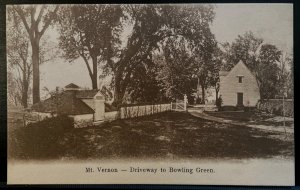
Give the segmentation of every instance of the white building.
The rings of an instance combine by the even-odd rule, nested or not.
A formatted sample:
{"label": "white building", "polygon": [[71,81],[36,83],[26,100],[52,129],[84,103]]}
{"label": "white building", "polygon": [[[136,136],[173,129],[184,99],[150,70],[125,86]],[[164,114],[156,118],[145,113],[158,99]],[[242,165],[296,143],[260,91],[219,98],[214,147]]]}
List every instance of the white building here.
{"label": "white building", "polygon": [[260,98],[260,94],[259,89],[256,78],[242,61],[240,61],[228,72],[220,71],[220,91],[219,93],[222,99],[222,106],[231,106],[244,107],[242,106],[252,107],[256,106],[257,103]]}

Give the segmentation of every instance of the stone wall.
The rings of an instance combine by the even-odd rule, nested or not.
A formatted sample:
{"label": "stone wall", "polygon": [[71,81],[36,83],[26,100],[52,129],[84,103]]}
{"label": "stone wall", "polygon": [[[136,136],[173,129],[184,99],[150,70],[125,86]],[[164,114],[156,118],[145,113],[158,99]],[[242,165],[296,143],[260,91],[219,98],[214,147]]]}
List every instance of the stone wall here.
{"label": "stone wall", "polygon": [[29,124],[30,123],[34,123],[39,122],[45,119],[55,117],[57,116],[57,114],[41,112],[25,112],[24,115],[23,120],[24,118],[24,124],[25,126]]}
{"label": "stone wall", "polygon": [[153,114],[167,111],[171,110],[171,104],[157,104],[155,105],[149,105],[135,106],[125,107],[121,107],[119,111],[119,118],[124,119],[136,117],[148,115],[152,115]]}
{"label": "stone wall", "polygon": [[[30,123],[34,123],[39,122],[45,119],[55,117],[58,115],[56,114],[39,112],[28,112],[24,114],[24,122],[25,126],[29,124]],[[76,128],[81,128],[89,126],[92,126],[93,124],[94,115],[92,114],[85,114],[81,115],[68,115],[68,117],[73,119],[75,129]]]}
{"label": "stone wall", "polygon": [[[274,114],[283,116],[283,100],[281,99],[270,99],[268,100],[260,100],[257,105],[257,109],[264,112]],[[284,108],[285,116],[293,117],[294,115],[294,101],[291,99],[286,99],[284,102]]]}
{"label": "stone wall", "polygon": [[74,128],[82,128],[86,127],[91,126],[93,125],[94,115],[92,114],[85,114],[81,115],[69,115],[68,117],[72,118],[74,122]]}

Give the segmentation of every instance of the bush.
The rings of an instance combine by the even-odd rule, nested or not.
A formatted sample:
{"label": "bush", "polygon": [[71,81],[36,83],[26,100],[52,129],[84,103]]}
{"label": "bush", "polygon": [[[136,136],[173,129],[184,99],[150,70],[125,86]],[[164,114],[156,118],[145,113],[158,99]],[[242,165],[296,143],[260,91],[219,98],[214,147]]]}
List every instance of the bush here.
{"label": "bush", "polygon": [[188,96],[188,104],[193,105],[194,105],[195,101],[194,103],[194,97],[192,96]]}
{"label": "bush", "polygon": [[[283,115],[283,104],[282,99],[271,99],[269,100],[260,100],[257,105],[257,109],[264,112],[277,115]],[[285,116],[293,117],[294,115],[294,102],[290,100],[285,100],[284,112]]]}
{"label": "bush", "polygon": [[116,106],[108,104],[109,103],[105,103],[105,112],[119,111],[118,110],[118,108]]}
{"label": "bush", "polygon": [[247,106],[249,107],[244,107],[244,111],[247,112],[255,112],[256,111],[256,107],[251,107]]}
{"label": "bush", "polygon": [[196,104],[201,104],[201,98],[197,97],[196,100]]}
{"label": "bush", "polygon": [[46,119],[40,122],[30,124],[25,127],[22,127],[14,130],[9,136],[9,156],[14,158],[29,159],[35,159],[39,158],[44,159],[54,158],[62,154],[63,150],[59,143],[60,138],[69,130],[73,129],[73,123],[72,119],[71,119],[66,116],[59,116],[52,118]]}
{"label": "bush", "polygon": [[222,105],[223,101],[221,97],[221,96],[217,98],[216,105],[219,111],[221,110]]}
{"label": "bush", "polygon": [[233,106],[222,106],[221,111],[237,111],[237,107]]}

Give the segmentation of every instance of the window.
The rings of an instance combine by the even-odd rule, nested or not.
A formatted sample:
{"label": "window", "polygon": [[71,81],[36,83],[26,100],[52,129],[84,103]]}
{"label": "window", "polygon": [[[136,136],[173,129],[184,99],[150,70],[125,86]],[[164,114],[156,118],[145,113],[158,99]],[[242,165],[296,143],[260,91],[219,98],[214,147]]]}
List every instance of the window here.
{"label": "window", "polygon": [[242,76],[238,76],[238,80],[240,84],[241,82],[242,84],[243,78]]}

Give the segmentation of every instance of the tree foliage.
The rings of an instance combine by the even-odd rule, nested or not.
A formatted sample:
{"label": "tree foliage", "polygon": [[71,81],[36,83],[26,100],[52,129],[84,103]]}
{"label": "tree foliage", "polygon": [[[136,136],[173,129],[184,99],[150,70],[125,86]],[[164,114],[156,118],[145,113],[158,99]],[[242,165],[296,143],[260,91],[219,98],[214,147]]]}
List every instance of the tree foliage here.
{"label": "tree foliage", "polygon": [[[213,5],[187,5],[183,6],[165,5],[73,5],[66,6],[62,9],[60,25],[60,47],[64,50],[65,58],[70,61],[82,57],[87,67],[92,80],[93,88],[97,88],[97,77],[98,79],[97,67],[100,63],[105,74],[113,74],[114,99],[115,103],[122,103],[125,94],[131,94],[133,99],[141,99],[145,100],[150,98],[144,97],[136,90],[132,88],[135,85],[145,86],[150,85],[152,89],[156,85],[156,81],[150,84],[140,78],[138,73],[142,74],[152,81],[156,78],[152,67],[154,51],[159,49],[159,44],[168,38],[182,36],[192,45],[198,48],[198,51],[206,49],[209,42],[206,38],[211,38],[206,34],[211,34],[209,25],[212,21],[214,17]],[[156,95],[158,91],[150,93]],[[122,30],[126,27],[126,31]],[[125,33],[129,34],[124,36]]]}
{"label": "tree foliage", "polygon": [[279,93],[278,90],[278,85],[280,81],[279,73],[280,69],[278,64],[282,53],[275,45],[270,44],[266,43],[263,39],[257,37],[251,32],[246,32],[243,36],[239,35],[237,39],[230,45],[227,43],[224,53],[226,58],[226,65],[222,67],[229,70],[240,60],[244,62],[256,78],[260,91],[260,95],[262,99],[275,98],[275,95]]}
{"label": "tree foliage", "polygon": [[103,63],[104,64],[111,65],[112,59],[118,52],[118,48],[120,45],[120,32],[122,31],[121,18],[124,15],[120,5],[69,5],[62,8],[60,12],[60,23],[59,27],[60,35],[60,46],[64,52],[64,56],[67,60],[72,61],[80,57],[82,58],[87,68],[92,84],[93,89],[97,89],[98,69],[99,64]]}
{"label": "tree foliage", "polygon": [[282,53],[278,62],[279,66],[278,71],[279,69],[278,76],[278,81],[277,86],[276,84],[278,90],[279,96],[283,96],[284,95],[288,97],[286,98],[293,98],[294,96],[294,72],[293,74],[294,65],[292,55],[290,55],[286,53]]}
{"label": "tree foliage", "polygon": [[211,34],[210,32],[209,23],[211,23],[214,17],[213,7],[208,5],[190,6],[152,5],[146,5],[142,6],[128,6],[126,10],[132,19],[133,27],[132,33],[129,38],[127,45],[121,53],[119,61],[115,63],[112,69],[114,71],[115,79],[114,81],[115,85],[115,102],[122,101],[124,95],[127,87],[129,85],[132,72],[136,67],[140,67],[140,63],[144,60],[153,58],[153,54],[159,47],[159,46],[163,41],[173,37],[177,38],[181,36],[187,40],[190,46],[194,45],[199,49],[203,50],[206,48],[205,43],[207,43],[206,38],[210,38],[207,33]]}
{"label": "tree foliage", "polygon": [[184,94],[191,96],[195,91],[196,83],[196,79],[193,77],[196,69],[193,58],[189,49],[186,44],[186,40],[183,38],[168,38],[162,47],[162,53],[157,59],[158,70],[158,74],[157,78],[164,93],[167,98],[172,99],[183,99]]}

